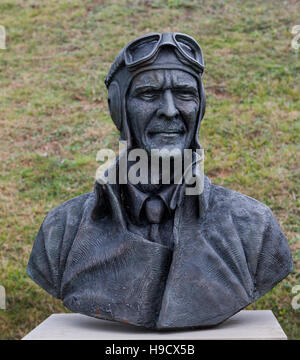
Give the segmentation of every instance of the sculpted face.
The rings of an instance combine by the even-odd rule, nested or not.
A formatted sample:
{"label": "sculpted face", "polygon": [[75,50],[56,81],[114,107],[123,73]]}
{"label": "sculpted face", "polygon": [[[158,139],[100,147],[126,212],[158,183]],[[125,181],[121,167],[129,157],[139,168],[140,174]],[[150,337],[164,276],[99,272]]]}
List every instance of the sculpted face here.
{"label": "sculpted face", "polygon": [[176,148],[182,151],[186,148],[190,148],[193,139],[197,121],[200,102],[197,80],[187,72],[179,70],[150,70],[138,74],[133,80],[127,96],[127,114],[135,144],[138,148],[144,148],[149,154],[152,149],[166,149],[170,151]]}

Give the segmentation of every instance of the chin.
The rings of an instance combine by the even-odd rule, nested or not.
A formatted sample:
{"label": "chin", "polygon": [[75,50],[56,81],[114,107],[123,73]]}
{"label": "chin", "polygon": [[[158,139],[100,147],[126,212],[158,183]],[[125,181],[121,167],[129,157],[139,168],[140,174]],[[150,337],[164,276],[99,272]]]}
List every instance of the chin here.
{"label": "chin", "polygon": [[[152,155],[151,151],[154,150],[159,151],[159,157],[162,158],[169,158],[170,156],[174,157],[180,156],[180,158],[182,158],[184,149],[182,146],[178,146],[178,144],[171,145],[169,144],[170,145],[158,146],[152,147],[147,149],[146,147],[146,150],[150,157]],[[155,152],[153,155],[155,156]],[[164,152],[165,150],[165,154]]]}
{"label": "chin", "polygon": [[153,139],[152,139],[146,142],[145,147],[144,147],[148,153],[150,153],[152,149],[153,150],[163,151],[164,150],[171,152],[172,151],[178,151],[183,152],[183,151],[185,147],[185,139],[181,136],[166,137],[164,136],[157,136],[154,142]]}

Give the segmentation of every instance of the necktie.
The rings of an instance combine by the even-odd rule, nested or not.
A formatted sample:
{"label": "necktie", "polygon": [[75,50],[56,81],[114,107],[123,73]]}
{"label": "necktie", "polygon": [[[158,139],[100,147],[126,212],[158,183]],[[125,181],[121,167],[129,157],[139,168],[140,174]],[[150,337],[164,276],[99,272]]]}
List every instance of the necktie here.
{"label": "necktie", "polygon": [[154,242],[160,243],[169,246],[166,244],[164,244],[159,232],[159,224],[161,223],[164,216],[164,213],[166,210],[164,202],[158,197],[147,198],[145,205],[145,210],[146,216],[150,224],[150,229],[149,238]]}
{"label": "necktie", "polygon": [[150,224],[157,224],[161,223],[162,220],[164,215],[165,210],[165,206],[163,202],[159,197],[155,196],[147,199],[145,205],[145,210],[146,216]]}

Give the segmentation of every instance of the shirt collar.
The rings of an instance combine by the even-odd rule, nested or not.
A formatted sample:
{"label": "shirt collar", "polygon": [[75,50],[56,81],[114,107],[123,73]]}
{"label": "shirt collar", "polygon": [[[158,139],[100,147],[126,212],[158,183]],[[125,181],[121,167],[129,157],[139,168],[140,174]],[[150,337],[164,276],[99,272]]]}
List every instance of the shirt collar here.
{"label": "shirt collar", "polygon": [[[120,198],[119,187],[121,185],[115,185],[107,183],[106,179],[101,176],[99,178],[99,183],[101,188],[104,192],[108,192],[111,204],[115,210],[116,214],[114,215],[119,218],[125,228],[125,224],[122,212],[119,207]],[[170,187],[170,191],[171,195],[166,191],[167,193],[162,192],[161,197],[165,203],[168,209],[172,211],[176,209],[176,207],[180,207],[185,196],[184,197],[186,186],[185,182],[184,184],[173,185],[175,188]],[[132,184],[123,185],[121,186],[126,186],[128,196],[134,196],[133,200],[136,199],[136,204],[135,201],[130,202],[137,205],[132,207],[132,212],[137,219],[138,219],[144,203],[149,196],[149,194],[144,193],[139,190]],[[200,217],[204,216],[208,208],[211,190],[211,183],[209,179],[204,175],[202,170],[201,174],[196,174],[196,176],[200,176],[202,178],[203,186],[203,190],[198,197],[199,197],[199,213]],[[119,158],[111,165],[111,168],[118,168]],[[107,168],[106,172],[109,170]],[[107,190],[104,189],[107,187]]]}
{"label": "shirt collar", "polygon": [[[127,199],[130,205],[127,209],[133,216],[136,221],[140,222],[140,218],[144,203],[147,199],[152,197],[153,195],[148,193],[145,193],[141,191],[135,186],[128,182],[124,189]],[[178,185],[170,185],[165,187],[159,192],[154,195],[159,196],[166,206],[170,215],[174,209],[171,208],[171,203],[177,200],[173,199],[173,195],[177,195],[176,189]]]}

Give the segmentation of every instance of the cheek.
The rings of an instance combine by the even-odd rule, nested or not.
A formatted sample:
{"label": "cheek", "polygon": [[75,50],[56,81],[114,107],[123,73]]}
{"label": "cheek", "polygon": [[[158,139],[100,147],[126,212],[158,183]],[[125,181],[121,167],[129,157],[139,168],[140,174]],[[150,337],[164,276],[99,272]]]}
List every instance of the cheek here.
{"label": "cheek", "polygon": [[183,102],[180,104],[178,104],[179,108],[180,108],[180,112],[184,120],[186,120],[187,124],[189,127],[194,125],[196,122],[199,109],[199,104],[193,101],[189,101],[191,102]]}
{"label": "cheek", "polygon": [[127,114],[134,129],[138,129],[141,133],[143,131],[149,120],[153,117],[153,113],[155,113],[155,111],[153,103],[149,102],[145,102],[138,99],[133,99],[130,101],[128,101],[127,106]]}

